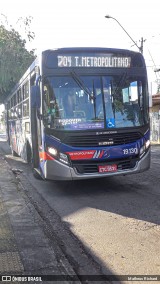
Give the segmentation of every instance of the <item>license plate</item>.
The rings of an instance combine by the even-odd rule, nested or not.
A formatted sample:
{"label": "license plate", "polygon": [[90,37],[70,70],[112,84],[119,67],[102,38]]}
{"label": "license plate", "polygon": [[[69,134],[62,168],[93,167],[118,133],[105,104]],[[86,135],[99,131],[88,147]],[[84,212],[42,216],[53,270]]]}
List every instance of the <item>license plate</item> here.
{"label": "license plate", "polygon": [[98,167],[100,173],[111,172],[116,172],[117,170],[117,165],[115,164],[111,164],[113,165],[106,165],[102,166],[102,165]]}

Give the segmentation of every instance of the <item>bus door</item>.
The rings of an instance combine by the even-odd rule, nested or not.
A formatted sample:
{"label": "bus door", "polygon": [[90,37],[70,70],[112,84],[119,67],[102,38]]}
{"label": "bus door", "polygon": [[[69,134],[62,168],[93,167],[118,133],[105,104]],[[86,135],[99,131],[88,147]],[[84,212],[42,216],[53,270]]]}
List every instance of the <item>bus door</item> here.
{"label": "bus door", "polygon": [[39,157],[39,153],[42,143],[41,130],[41,126],[40,107],[40,95],[39,86],[32,86],[31,89],[31,131],[32,149],[32,163],[33,167],[37,172],[39,169],[40,161]]}

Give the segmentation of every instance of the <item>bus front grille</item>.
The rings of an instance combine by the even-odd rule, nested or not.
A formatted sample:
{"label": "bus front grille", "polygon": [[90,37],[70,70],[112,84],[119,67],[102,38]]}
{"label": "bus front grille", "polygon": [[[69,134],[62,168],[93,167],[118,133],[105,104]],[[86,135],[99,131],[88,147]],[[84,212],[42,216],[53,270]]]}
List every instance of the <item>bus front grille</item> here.
{"label": "bus front grille", "polygon": [[102,166],[116,164],[117,166],[117,170],[120,171],[131,169],[135,167],[138,159],[137,158],[135,159],[114,161],[110,162],[93,162],[95,163],[84,162],[80,161],[79,164],[77,160],[75,163],[74,161],[73,166],[79,174],[85,174],[98,173],[98,166],[100,165]]}
{"label": "bus front grille", "polygon": [[98,135],[94,134],[88,135],[75,135],[68,137],[65,138],[62,142],[73,147],[102,147],[107,146],[122,145],[126,144],[133,143],[142,138],[142,135],[138,132],[132,132],[130,133],[126,133],[106,134]]}

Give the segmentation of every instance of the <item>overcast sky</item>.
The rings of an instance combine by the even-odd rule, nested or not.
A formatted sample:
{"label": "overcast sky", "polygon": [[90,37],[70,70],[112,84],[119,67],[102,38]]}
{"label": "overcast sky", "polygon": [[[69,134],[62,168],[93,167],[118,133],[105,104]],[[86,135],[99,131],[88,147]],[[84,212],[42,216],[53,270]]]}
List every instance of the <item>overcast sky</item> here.
{"label": "overcast sky", "polygon": [[7,16],[9,23],[12,23],[16,30],[16,22],[19,17],[33,16],[31,28],[35,33],[36,38],[28,48],[35,48],[39,51],[50,48],[82,46],[97,47],[113,47],[130,49],[138,51],[137,47],[133,46],[133,43],[127,35],[115,20],[104,18],[108,14],[117,19],[138,45],[140,45],[140,40],[142,37],[146,40],[144,43],[144,56],[148,67],[149,81],[156,81],[156,75],[159,79],[160,72],[155,74],[154,69],[156,68],[160,68],[160,27],[159,4],[159,0],[146,1],[136,0],[132,1],[126,0],[100,0],[96,1],[90,0],[53,0],[37,1],[29,0],[25,1],[19,0],[1,0],[1,13]]}

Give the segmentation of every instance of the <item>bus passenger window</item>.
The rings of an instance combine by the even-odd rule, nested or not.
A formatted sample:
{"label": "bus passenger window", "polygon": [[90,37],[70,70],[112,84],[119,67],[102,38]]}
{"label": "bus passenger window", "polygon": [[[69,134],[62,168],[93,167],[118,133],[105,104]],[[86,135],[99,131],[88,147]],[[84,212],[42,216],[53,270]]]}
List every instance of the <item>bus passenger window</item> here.
{"label": "bus passenger window", "polygon": [[22,116],[22,104],[19,104],[18,107],[18,118],[21,118]]}
{"label": "bus passenger window", "polygon": [[24,116],[29,116],[29,100],[25,100],[23,103],[23,116],[26,117]]}
{"label": "bus passenger window", "polygon": [[19,89],[17,95],[18,93],[18,102],[19,104],[22,100],[21,89]]}
{"label": "bus passenger window", "polygon": [[23,98],[24,100],[29,97],[29,82],[27,82],[23,87]]}

